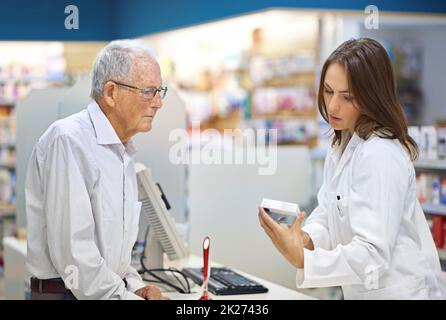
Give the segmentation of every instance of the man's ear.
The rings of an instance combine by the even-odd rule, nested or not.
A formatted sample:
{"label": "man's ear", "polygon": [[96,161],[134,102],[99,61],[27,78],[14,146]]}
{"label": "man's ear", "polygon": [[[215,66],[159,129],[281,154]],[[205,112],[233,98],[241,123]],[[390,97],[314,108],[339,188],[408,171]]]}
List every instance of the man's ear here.
{"label": "man's ear", "polygon": [[109,107],[114,107],[115,105],[117,91],[116,90],[116,85],[112,82],[111,81],[107,81],[104,86],[103,93],[103,98],[107,105],[111,106]]}

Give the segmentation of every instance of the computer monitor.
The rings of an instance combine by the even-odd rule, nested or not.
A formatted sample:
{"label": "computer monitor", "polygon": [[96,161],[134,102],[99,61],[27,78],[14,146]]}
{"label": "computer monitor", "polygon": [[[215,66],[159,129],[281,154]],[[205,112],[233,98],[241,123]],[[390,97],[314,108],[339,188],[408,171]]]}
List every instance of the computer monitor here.
{"label": "computer monitor", "polygon": [[140,163],[136,163],[135,167],[137,178],[139,199],[142,203],[142,209],[141,214],[148,218],[148,230],[145,242],[143,264],[146,269],[163,269],[163,253],[167,254],[169,260],[176,260],[188,256],[188,249],[178,232],[172,217],[168,211],[170,206],[159,184],[155,183],[152,177],[151,170]]}

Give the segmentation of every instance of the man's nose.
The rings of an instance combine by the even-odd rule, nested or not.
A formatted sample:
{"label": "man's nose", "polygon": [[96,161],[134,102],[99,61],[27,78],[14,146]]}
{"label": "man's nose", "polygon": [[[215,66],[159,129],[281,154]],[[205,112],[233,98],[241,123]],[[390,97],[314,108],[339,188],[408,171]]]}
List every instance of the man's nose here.
{"label": "man's nose", "polygon": [[152,102],[152,107],[157,108],[161,108],[163,104],[162,101],[160,94],[160,92],[157,92],[157,93],[153,99]]}

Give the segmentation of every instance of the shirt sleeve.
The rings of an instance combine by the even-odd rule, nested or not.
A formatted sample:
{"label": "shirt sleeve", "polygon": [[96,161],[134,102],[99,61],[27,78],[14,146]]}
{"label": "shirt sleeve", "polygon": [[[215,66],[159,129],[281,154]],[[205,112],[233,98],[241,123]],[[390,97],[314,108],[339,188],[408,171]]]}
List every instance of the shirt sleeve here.
{"label": "shirt sleeve", "polygon": [[352,165],[352,180],[347,201],[347,208],[351,231],[353,235],[351,242],[347,244],[339,244],[332,250],[317,248],[312,251],[304,249],[304,269],[298,271],[296,279],[298,287],[323,287],[347,285],[366,285],[369,276],[375,275],[380,276],[388,269],[402,217],[409,177],[408,171],[400,154],[387,145],[380,144],[378,148],[369,148],[361,153]]}
{"label": "shirt sleeve", "polygon": [[44,208],[47,224],[47,237],[50,257],[57,271],[64,281],[67,288],[71,290],[77,299],[122,299],[126,300],[143,299],[126,289],[124,283],[120,277],[108,268],[95,242],[95,224],[88,189],[92,187],[87,182],[86,176],[93,175],[91,161],[76,143],[70,137],[62,136],[57,138],[50,146],[43,164],[42,185]]}
{"label": "shirt sleeve", "polygon": [[125,277],[128,284],[127,289],[132,292],[134,292],[141,288],[145,287],[146,285],[139,274],[136,269],[131,266],[130,265],[126,273]]}

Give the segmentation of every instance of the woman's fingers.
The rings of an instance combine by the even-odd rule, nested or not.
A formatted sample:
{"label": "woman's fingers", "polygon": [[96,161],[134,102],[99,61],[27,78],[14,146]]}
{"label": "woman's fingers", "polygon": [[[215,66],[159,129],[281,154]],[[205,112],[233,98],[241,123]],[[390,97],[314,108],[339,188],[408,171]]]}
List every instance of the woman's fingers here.
{"label": "woman's fingers", "polygon": [[259,214],[259,221],[261,226],[265,231],[268,235],[268,236],[272,237],[271,236],[273,232],[272,229],[267,226],[269,225],[266,225],[264,221],[263,216],[262,217],[260,213]]}
{"label": "woman's fingers", "polygon": [[300,231],[301,229],[302,223],[305,216],[305,212],[303,211],[302,211],[298,213],[295,221],[292,227],[295,231]]}
{"label": "woman's fingers", "polygon": [[278,224],[265,212],[263,208],[259,206],[258,208],[259,212],[259,215],[265,225],[274,232],[276,232],[281,229],[280,228],[279,224]]}

